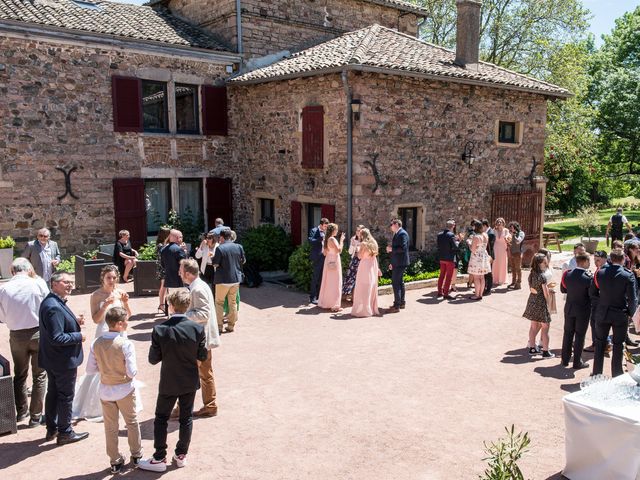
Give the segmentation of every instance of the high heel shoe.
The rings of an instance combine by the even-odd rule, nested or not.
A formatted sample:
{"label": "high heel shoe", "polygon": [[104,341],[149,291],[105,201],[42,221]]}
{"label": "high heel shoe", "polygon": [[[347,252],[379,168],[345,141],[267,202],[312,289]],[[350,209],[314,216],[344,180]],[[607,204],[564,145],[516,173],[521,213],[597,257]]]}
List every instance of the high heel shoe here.
{"label": "high heel shoe", "polygon": [[165,312],[164,304],[163,306],[162,304],[158,306],[157,310],[164,315],[166,315],[166,310]]}

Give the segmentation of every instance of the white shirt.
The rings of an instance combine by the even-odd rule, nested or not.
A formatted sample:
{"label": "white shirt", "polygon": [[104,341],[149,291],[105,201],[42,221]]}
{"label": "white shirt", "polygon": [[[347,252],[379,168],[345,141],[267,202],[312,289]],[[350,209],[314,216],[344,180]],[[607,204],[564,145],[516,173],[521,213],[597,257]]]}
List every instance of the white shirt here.
{"label": "white shirt", "polygon": [[[201,259],[200,271],[204,275],[207,265],[212,265],[213,256],[217,247],[217,243],[210,249],[206,243],[204,246],[198,248],[195,253],[195,258]],[[211,253],[211,255],[208,254]]]}
{"label": "white shirt", "polygon": [[39,311],[41,302],[48,295],[49,290],[44,280],[40,277],[34,278],[30,277],[25,273],[20,273],[13,277],[0,288],[0,322],[7,324],[8,328],[13,331],[18,330],[31,329],[39,326]]}
{"label": "white shirt", "polygon": [[[133,391],[136,385],[134,379],[137,373],[137,366],[135,352],[133,345],[128,339],[122,344],[122,349],[125,359],[126,374],[132,381],[116,385],[107,385],[100,382],[99,393],[101,400],[108,401],[115,401],[123,399]],[[92,342],[87,362],[86,373],[90,375],[100,373],[94,352],[94,346]],[[114,339],[122,334],[109,331],[103,334],[101,338]]]}
{"label": "white shirt", "polygon": [[565,262],[562,267],[563,272],[569,270],[575,269],[577,267],[577,263],[576,258],[575,256],[568,261],[570,262]]}
{"label": "white shirt", "polygon": [[53,272],[51,249],[50,244],[48,241],[45,245],[40,244],[41,248],[40,256],[41,262],[43,269],[43,277],[45,281],[49,282]]}

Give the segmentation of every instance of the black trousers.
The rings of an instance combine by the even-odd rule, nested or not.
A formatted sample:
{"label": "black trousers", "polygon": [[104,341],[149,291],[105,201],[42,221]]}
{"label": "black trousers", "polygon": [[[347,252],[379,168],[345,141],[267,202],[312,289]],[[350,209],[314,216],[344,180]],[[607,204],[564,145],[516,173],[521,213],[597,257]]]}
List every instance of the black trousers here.
{"label": "black trousers", "polygon": [[167,452],[167,431],[170,415],[177,401],[179,406],[180,415],[179,420],[179,439],[176,445],[175,452],[176,455],[187,455],[192,435],[192,422],[193,408],[196,391],[177,396],[158,394],[155,413],[154,428],[154,444],[155,452],[153,456],[156,460],[161,460],[166,458]]}
{"label": "black trousers", "polygon": [[45,399],[45,417],[47,432],[52,433],[57,430],[61,434],[72,432],[71,422],[72,416],[72,406],[75,393],[75,386],[77,374],[77,369],[70,369],[56,372],[49,370],[46,371],[48,379],[47,391]]}
{"label": "black trousers", "polygon": [[215,268],[211,265],[207,264],[205,268],[205,270],[204,274],[200,273],[200,278],[207,283],[210,287],[213,293],[214,298],[215,300],[215,288],[214,284],[215,274]]}
{"label": "black trousers", "polygon": [[567,364],[570,359],[572,351],[572,343],[573,345],[573,366],[576,367],[580,365],[582,361],[582,353],[584,346],[586,333],[589,326],[589,311],[579,315],[565,315],[564,328],[564,332],[562,346],[561,360],[563,364]]}
{"label": "black trousers", "polygon": [[619,310],[607,309],[605,306],[603,311],[599,308],[597,314],[595,324],[596,338],[593,374],[601,374],[603,370],[604,355],[607,344],[607,338],[611,328],[613,331],[613,349],[611,359],[612,378],[623,374],[623,346],[627,333],[628,325],[628,321],[626,312]]}
{"label": "black trousers", "polygon": [[322,256],[316,260],[312,260],[313,271],[312,276],[310,290],[310,300],[317,300],[319,296],[323,272],[325,256]]}
{"label": "black trousers", "polygon": [[490,273],[485,274],[485,289],[484,293],[489,293],[493,287],[493,277],[492,272],[488,272]]}
{"label": "black trousers", "polygon": [[405,285],[403,279],[404,272],[406,271],[407,266],[399,267],[395,267],[395,265],[392,269],[392,287],[394,296],[394,300],[393,307],[399,307],[405,304]]}

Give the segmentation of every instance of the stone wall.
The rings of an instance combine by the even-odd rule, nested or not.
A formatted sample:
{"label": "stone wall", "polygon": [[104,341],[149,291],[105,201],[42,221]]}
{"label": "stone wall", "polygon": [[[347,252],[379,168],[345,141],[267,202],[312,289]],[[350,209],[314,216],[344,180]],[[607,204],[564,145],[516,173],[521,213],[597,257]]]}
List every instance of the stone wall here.
{"label": "stone wall", "polygon": [[[240,168],[233,162],[230,138],[160,134],[114,133],[111,87],[111,75],[141,76],[157,72],[202,80],[210,85],[217,78],[226,75],[224,65],[167,56],[157,56],[105,48],[0,37],[0,160],[0,236],[11,235],[18,241],[18,250],[43,226],[48,226],[64,252],[71,253],[95,247],[99,243],[112,243],[115,235],[112,181],[114,177],[140,177],[142,167],[149,174],[165,172],[167,167],[174,167],[169,174],[176,177],[197,176],[239,176]],[[58,199],[65,191],[64,175],[56,167],[78,167],[71,177],[72,190],[80,199],[69,197]]]}
{"label": "stone wall", "polygon": [[[450,216],[463,223],[474,217],[490,216],[492,190],[528,185],[534,157],[542,163],[545,134],[546,100],[541,96],[490,88],[375,74],[349,74],[349,80],[354,96],[362,101],[360,119],[354,123],[353,157],[354,165],[353,192],[354,196],[353,223],[369,225],[379,236],[387,233],[386,226],[399,207],[418,207],[420,220],[417,246],[427,249],[433,248],[436,233]],[[238,124],[239,146],[251,167],[245,186],[257,196],[275,196],[277,222],[289,229],[291,201],[335,204],[338,224],[344,225],[346,218],[346,138],[345,97],[340,76],[333,75],[231,88],[232,96],[243,99],[236,106],[235,116],[245,120]],[[304,106],[313,104],[325,106],[325,169],[321,172],[303,170],[300,165],[301,136],[299,112]],[[498,120],[523,122],[523,142],[521,146],[497,146],[495,136],[495,125]],[[471,168],[460,159],[467,140],[475,142],[477,158]],[[375,163],[381,184],[374,193],[376,179],[368,162]]]}
{"label": "stone wall", "polygon": [[[322,2],[311,0],[282,0],[266,2],[262,0],[242,0],[243,47],[247,58],[263,56],[285,50],[296,51],[317,44],[345,33],[377,23],[416,36],[417,32],[417,19],[415,14],[405,14],[392,7],[387,7],[361,0],[326,0]],[[169,0],[169,7],[171,11],[220,36],[231,45],[237,48],[235,9],[235,0]]]}

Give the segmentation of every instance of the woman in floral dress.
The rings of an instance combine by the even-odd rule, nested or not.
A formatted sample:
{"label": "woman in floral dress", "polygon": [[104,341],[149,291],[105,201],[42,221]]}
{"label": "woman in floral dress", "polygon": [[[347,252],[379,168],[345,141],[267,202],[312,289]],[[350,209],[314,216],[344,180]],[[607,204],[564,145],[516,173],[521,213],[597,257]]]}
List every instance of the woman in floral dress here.
{"label": "woman in floral dress", "polygon": [[361,242],[361,232],[364,227],[363,225],[359,225],[356,229],[354,236],[350,239],[349,254],[351,255],[351,259],[348,270],[343,282],[343,294],[348,300],[352,293],[356,283],[356,280],[360,259],[358,254]]}
{"label": "woman in floral dress", "polygon": [[472,221],[473,229],[473,234],[467,241],[471,251],[471,255],[469,260],[468,271],[469,275],[473,277],[474,289],[475,295],[469,298],[475,300],[481,300],[485,289],[485,275],[491,271],[490,258],[487,250],[488,242],[488,235],[483,230],[483,224],[477,220]]}
{"label": "woman in floral dress", "polygon": [[549,294],[547,280],[544,273],[548,266],[548,261],[546,255],[538,252],[533,258],[531,267],[531,271],[528,280],[531,291],[523,317],[530,320],[529,340],[527,346],[530,355],[536,355],[540,353],[537,346],[536,339],[538,332],[541,332],[542,350],[542,358],[553,358],[555,355],[549,351],[549,330],[551,318],[548,308],[548,300]]}

